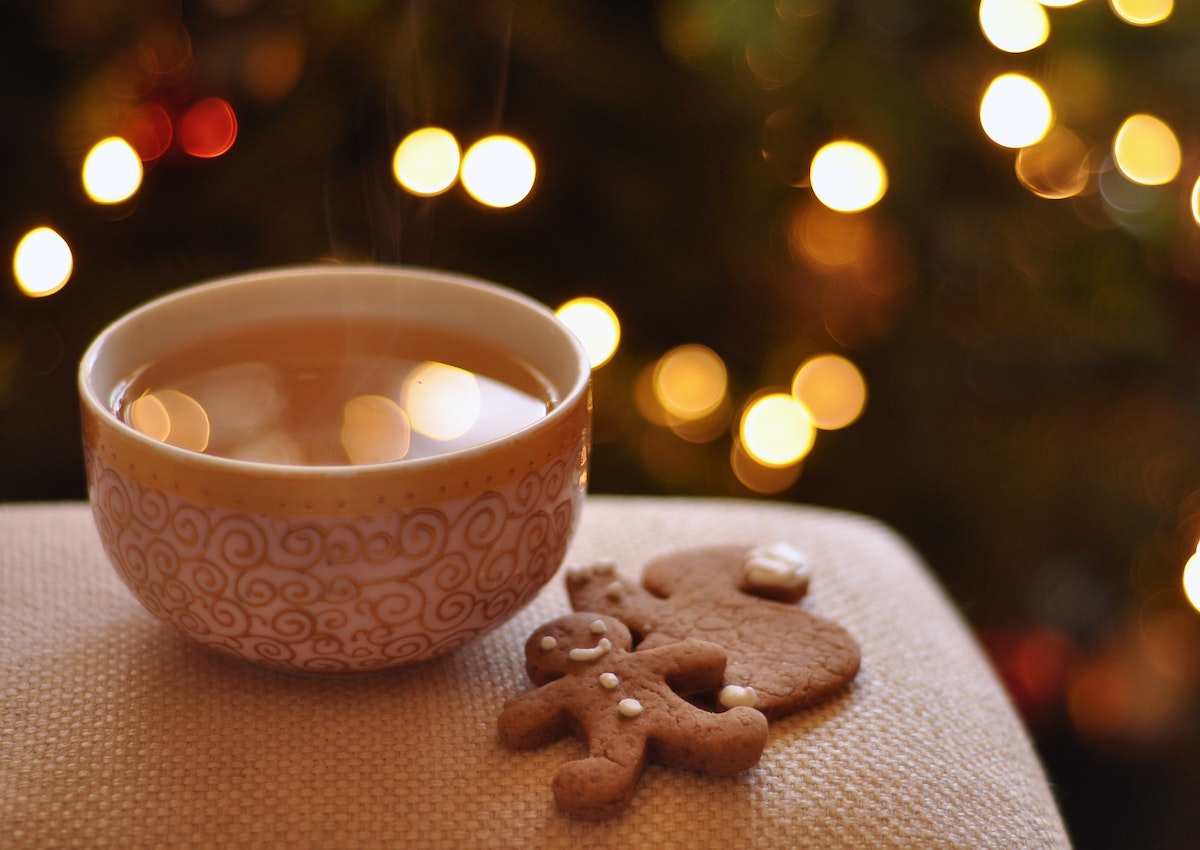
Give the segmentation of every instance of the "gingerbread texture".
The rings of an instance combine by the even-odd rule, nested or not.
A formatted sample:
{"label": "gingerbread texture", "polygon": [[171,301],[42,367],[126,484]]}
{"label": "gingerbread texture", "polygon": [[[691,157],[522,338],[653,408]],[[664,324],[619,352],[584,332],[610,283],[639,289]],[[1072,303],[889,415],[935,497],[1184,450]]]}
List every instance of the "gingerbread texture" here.
{"label": "gingerbread texture", "polygon": [[601,562],[568,570],[567,589],[574,609],[599,612],[622,621],[635,636],[639,653],[693,638],[718,644],[727,651],[727,663],[722,682],[706,693],[715,708],[750,704],[774,721],[830,698],[856,676],[862,652],[856,640],[840,625],[797,604],[807,596],[810,575],[803,553],[788,543],[769,546],[730,545],[677,551],[652,561],[644,567],[642,586],[619,578],[611,562]]}
{"label": "gingerbread texture", "polygon": [[648,761],[726,777],[750,768],[760,759],[768,733],[768,721],[758,710],[741,706],[717,714],[690,703],[684,696],[718,687],[723,680],[727,656],[719,645],[697,640],[683,640],[633,652],[631,632],[620,620],[589,612],[577,612],[546,623],[535,631],[525,644],[526,670],[537,688],[506,701],[498,722],[500,743],[511,749],[534,749],[573,734],[586,744],[587,756],[561,765],[551,783],[554,800],[563,812],[583,819],[598,820],[619,814],[627,806]]}

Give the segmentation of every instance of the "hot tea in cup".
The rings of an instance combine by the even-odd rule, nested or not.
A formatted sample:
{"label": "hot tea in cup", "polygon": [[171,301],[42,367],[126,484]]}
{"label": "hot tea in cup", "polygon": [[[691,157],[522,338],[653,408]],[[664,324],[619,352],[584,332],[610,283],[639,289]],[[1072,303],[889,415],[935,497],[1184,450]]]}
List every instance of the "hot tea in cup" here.
{"label": "hot tea in cup", "polygon": [[98,336],[81,361],[79,380],[89,496],[103,545],[118,573],[145,607],[208,647],[287,671],[368,672],[423,660],[457,648],[505,621],[531,599],[560,566],[582,507],[590,447],[590,365],[581,345],[547,308],[511,290],[457,275],[396,267],[327,265],[265,271],[197,286],[159,299],[118,320]]}

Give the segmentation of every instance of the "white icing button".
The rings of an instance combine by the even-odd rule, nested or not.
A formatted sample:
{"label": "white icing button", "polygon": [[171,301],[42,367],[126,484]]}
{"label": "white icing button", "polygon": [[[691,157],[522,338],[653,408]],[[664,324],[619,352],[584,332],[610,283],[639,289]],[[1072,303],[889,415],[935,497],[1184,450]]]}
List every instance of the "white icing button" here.
{"label": "white icing button", "polygon": [[589,630],[592,634],[603,634],[607,631],[607,627],[604,621],[598,618],[590,623]]}
{"label": "white icing button", "polygon": [[624,698],[618,704],[618,712],[624,717],[630,718],[635,717],[641,714],[643,710],[641,703],[637,700],[632,698]]}
{"label": "white icing button", "polygon": [[788,588],[792,589],[806,586],[810,578],[810,572],[805,554],[789,543],[781,542],[768,546],[756,548],[750,551],[743,566],[747,582],[752,586]]}
{"label": "white icing button", "polygon": [[604,672],[599,677],[599,683],[605,688],[610,690],[614,689],[618,686],[619,682],[617,675],[611,672]]}
{"label": "white icing button", "polygon": [[606,638],[601,638],[597,645],[591,648],[587,648],[579,647],[571,649],[568,654],[569,659],[573,661],[593,661],[603,656],[611,647],[611,641]]}
{"label": "white icing button", "polygon": [[753,688],[734,685],[726,685],[721,691],[718,698],[719,704],[727,709],[737,706],[744,706],[753,707],[756,703],[756,693]]}
{"label": "white icing button", "polygon": [[624,586],[619,582],[613,582],[605,589],[605,597],[611,601],[620,601],[624,595]]}
{"label": "white icing button", "polygon": [[550,651],[557,647],[557,641],[555,637],[551,635],[545,635],[540,642],[540,648],[544,651]]}

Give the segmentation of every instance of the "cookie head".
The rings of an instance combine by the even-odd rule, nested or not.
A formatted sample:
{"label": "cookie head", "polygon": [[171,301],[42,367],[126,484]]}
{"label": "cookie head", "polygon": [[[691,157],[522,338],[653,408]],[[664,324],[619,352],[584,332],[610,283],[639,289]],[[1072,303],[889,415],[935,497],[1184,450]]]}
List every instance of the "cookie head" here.
{"label": "cookie head", "polygon": [[625,624],[615,618],[593,613],[581,612],[558,618],[543,625],[532,634],[525,644],[526,669],[531,680],[537,685],[546,684],[586,665],[593,664],[613,650],[628,651],[632,646],[632,636]]}

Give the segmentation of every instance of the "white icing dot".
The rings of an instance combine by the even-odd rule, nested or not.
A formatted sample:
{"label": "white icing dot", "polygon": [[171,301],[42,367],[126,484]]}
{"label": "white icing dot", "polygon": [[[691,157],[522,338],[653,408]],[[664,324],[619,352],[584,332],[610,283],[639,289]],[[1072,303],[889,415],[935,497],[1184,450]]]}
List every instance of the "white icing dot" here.
{"label": "white icing dot", "polygon": [[810,576],[807,559],[803,552],[785,541],[768,546],[760,547],[750,550],[743,567],[746,580],[751,586],[795,589],[807,586]]}
{"label": "white icing dot", "polygon": [[550,651],[557,647],[557,641],[555,637],[551,635],[545,635],[540,642],[540,648],[544,651]]}
{"label": "white icing dot", "polygon": [[738,706],[746,706],[753,707],[756,703],[756,693],[753,688],[734,685],[726,685],[721,691],[718,698],[720,705],[727,708]]}
{"label": "white icing dot", "polygon": [[618,704],[618,712],[623,716],[629,718],[635,717],[641,714],[643,710],[643,706],[638,700],[631,698],[624,698]]}
{"label": "white icing dot", "polygon": [[623,585],[618,580],[608,585],[605,591],[605,597],[611,601],[619,601],[623,598],[625,590]]}
{"label": "white icing dot", "polygon": [[589,648],[579,647],[571,649],[568,654],[569,659],[573,661],[593,661],[601,657],[610,649],[612,645],[610,640],[602,637],[596,646]]}
{"label": "white icing dot", "polygon": [[601,619],[597,618],[590,623],[589,630],[592,634],[604,634],[607,630],[607,624]]}
{"label": "white icing dot", "polygon": [[610,672],[606,672],[599,675],[599,683],[605,688],[611,690],[616,688],[619,683],[619,679],[616,674]]}

